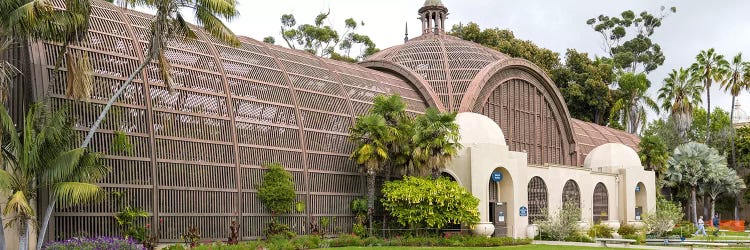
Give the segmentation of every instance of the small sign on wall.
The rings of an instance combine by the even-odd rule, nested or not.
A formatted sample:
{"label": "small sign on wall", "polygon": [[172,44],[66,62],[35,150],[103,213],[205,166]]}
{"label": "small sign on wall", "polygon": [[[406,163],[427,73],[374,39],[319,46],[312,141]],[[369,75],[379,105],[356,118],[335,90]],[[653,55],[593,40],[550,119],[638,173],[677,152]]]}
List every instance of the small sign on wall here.
{"label": "small sign on wall", "polygon": [[491,175],[491,179],[495,182],[500,182],[503,178],[503,176],[501,172],[493,172]]}
{"label": "small sign on wall", "polygon": [[519,215],[523,217],[526,216],[528,216],[528,210],[526,206],[521,206],[519,210]]}

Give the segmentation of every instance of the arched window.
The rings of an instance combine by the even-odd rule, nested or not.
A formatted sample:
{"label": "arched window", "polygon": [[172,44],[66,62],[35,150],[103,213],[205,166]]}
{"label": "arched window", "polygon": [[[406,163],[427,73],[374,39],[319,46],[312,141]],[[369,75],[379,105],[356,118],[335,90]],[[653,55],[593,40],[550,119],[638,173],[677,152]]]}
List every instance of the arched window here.
{"label": "arched window", "polygon": [[565,184],[562,195],[562,204],[565,204],[567,202],[572,202],[575,206],[576,207],[580,209],[580,192],[578,184],[573,180],[568,180]]}
{"label": "arched window", "polygon": [[601,182],[596,185],[594,190],[593,199],[593,217],[594,223],[599,223],[599,222],[608,220],[608,192],[606,186]]}
{"label": "arched window", "polygon": [[530,181],[528,185],[528,214],[529,224],[533,224],[538,221],[545,218],[544,212],[547,208],[548,204],[548,197],[547,188],[545,183],[541,177],[535,176]]}

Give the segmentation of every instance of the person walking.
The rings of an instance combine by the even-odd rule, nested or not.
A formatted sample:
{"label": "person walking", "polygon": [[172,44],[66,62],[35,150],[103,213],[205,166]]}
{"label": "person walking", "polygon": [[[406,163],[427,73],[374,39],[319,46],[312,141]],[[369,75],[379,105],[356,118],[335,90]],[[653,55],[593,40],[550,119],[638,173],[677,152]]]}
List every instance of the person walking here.
{"label": "person walking", "polygon": [[703,216],[700,216],[697,223],[697,230],[694,234],[694,235],[698,235],[699,232],[703,232],[701,233],[705,236],[707,236],[707,234],[705,230],[705,224],[703,218]]}
{"label": "person walking", "polygon": [[716,213],[713,218],[712,221],[713,226],[715,229],[714,233],[713,231],[714,236],[718,236],[720,223],[719,217],[718,213]]}

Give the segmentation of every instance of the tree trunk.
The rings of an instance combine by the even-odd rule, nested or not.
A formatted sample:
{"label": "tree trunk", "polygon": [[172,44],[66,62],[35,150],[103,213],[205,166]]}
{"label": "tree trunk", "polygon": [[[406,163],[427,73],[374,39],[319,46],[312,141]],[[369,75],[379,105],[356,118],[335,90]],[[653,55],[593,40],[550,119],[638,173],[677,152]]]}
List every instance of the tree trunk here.
{"label": "tree trunk", "polygon": [[43,244],[45,240],[47,230],[51,216],[52,213],[56,204],[56,199],[58,198],[54,195],[52,195],[46,208],[42,220],[41,229],[40,229],[37,241],[36,250],[41,250]]}
{"label": "tree trunk", "polygon": [[704,218],[710,218],[710,215],[708,214],[709,210],[709,205],[708,198],[709,198],[708,196],[704,194],[702,197],[703,214]]}
{"label": "tree trunk", "polygon": [[711,105],[710,92],[711,80],[707,79],[706,89],[707,103],[707,123],[706,140],[706,144],[710,144],[709,143],[711,136]]}
{"label": "tree trunk", "polygon": [[20,223],[21,228],[19,228],[19,250],[28,250],[29,246],[29,237],[31,225],[31,221],[30,220],[26,220],[26,221],[21,224]]}
{"label": "tree trunk", "polygon": [[[731,161],[733,169],[737,170],[738,167],[736,162],[736,149],[735,144],[736,130],[733,123],[734,111],[735,100],[736,96],[732,95],[732,106],[730,112],[730,122],[732,133],[731,139],[732,161]],[[734,220],[739,220],[738,210],[740,197],[739,192],[735,193],[735,198],[734,211],[733,216]]]}
{"label": "tree trunk", "polygon": [[373,220],[375,192],[375,172],[370,170],[368,172],[368,178],[367,182],[368,188],[367,193],[368,191],[368,219],[369,235],[372,236],[373,234]]}
{"label": "tree trunk", "polygon": [[[0,250],[5,250],[6,248],[6,244],[4,232],[4,225],[0,230]],[[0,213],[0,222],[4,222],[4,219],[1,212]]]}
{"label": "tree trunk", "polygon": [[[393,165],[390,164],[385,167],[385,182],[389,182],[391,180],[391,176],[394,169],[393,170]],[[382,218],[382,225],[384,229],[386,227],[387,219],[387,213],[383,213]],[[371,234],[370,236],[372,236]]]}
{"label": "tree trunk", "polygon": [[697,224],[697,207],[696,190],[696,186],[691,186],[691,199],[692,205],[691,203],[692,216],[692,220],[694,224]]}
{"label": "tree trunk", "polygon": [[139,73],[149,64],[153,58],[153,54],[150,54],[132,74],[129,77],[115,93],[110,99],[98,117],[91,127],[88,133],[80,147],[85,149],[89,145],[94,135],[100,124],[104,119],[108,113],[114,103],[117,99],[132,82]]}
{"label": "tree trunk", "polygon": [[713,217],[715,214],[715,202],[716,202],[715,198],[711,197],[710,198],[710,217],[708,217],[712,222],[711,224],[713,225]]}

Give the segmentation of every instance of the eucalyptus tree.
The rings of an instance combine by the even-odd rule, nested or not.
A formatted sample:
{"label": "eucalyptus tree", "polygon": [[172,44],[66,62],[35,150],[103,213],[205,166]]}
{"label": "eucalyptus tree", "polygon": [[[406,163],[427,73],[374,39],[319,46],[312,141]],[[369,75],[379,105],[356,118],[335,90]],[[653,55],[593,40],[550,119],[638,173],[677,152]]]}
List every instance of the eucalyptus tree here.
{"label": "eucalyptus tree", "polygon": [[[707,109],[708,115],[707,124],[710,129],[711,120],[710,120],[711,109],[710,88],[713,82],[721,82],[725,77],[730,66],[728,61],[721,55],[715,52],[714,48],[709,49],[701,52],[696,56],[696,62],[691,65],[690,69],[693,73],[695,78],[696,78],[703,82],[706,93]],[[710,131],[706,139],[710,141]]]}
{"label": "eucalyptus tree", "polygon": [[693,108],[700,105],[702,88],[699,81],[692,77],[689,70],[680,67],[679,71],[674,69],[669,73],[668,77],[664,79],[664,85],[658,91],[658,99],[662,102],[661,107],[663,111],[669,111],[672,118],[675,123],[679,136],[684,137],[692,122],[692,118]]}
{"label": "eucalyptus tree", "polygon": [[363,167],[363,171],[367,174],[368,221],[370,230],[370,235],[372,235],[372,219],[374,211],[375,197],[375,177],[382,169],[390,158],[388,152],[388,142],[392,141],[394,134],[391,127],[387,125],[386,120],[382,115],[376,114],[368,114],[357,119],[354,125],[350,130],[350,138],[355,144],[355,148],[350,157],[358,164]]}
{"label": "eucalyptus tree", "polygon": [[640,73],[636,74],[628,72],[623,72],[618,79],[619,89],[623,94],[615,101],[610,114],[610,123],[618,123],[623,125],[629,133],[634,134],[638,133],[640,127],[645,127],[647,119],[646,108],[659,112],[658,104],[646,94],[651,84],[647,77],[644,73]]}
{"label": "eucalyptus tree", "polygon": [[[96,183],[108,173],[108,168],[99,162],[97,154],[87,152],[85,148],[72,148],[75,138],[71,136],[73,123],[68,118],[68,113],[64,110],[53,113],[46,112],[40,104],[34,104],[30,108],[22,124],[17,129],[4,106],[0,105],[0,123],[2,135],[6,140],[2,141],[4,170],[0,170],[0,189],[10,191],[10,197],[3,211],[3,215],[14,214],[6,226],[16,223],[19,225],[19,249],[28,249],[30,230],[36,217],[35,210],[31,202],[38,200],[40,189],[46,189],[50,191],[52,197],[68,205],[82,204],[97,199],[104,192]],[[41,248],[43,241],[39,241],[37,248]]]}
{"label": "eucalyptus tree", "polygon": [[415,133],[412,138],[412,142],[414,146],[412,154],[420,171],[424,173],[429,171],[434,179],[438,178],[440,174],[440,170],[445,167],[448,161],[454,157],[462,147],[459,141],[460,139],[459,128],[455,121],[457,113],[442,113],[436,109],[432,108],[428,108],[424,115],[417,117],[415,124]]}
{"label": "eucalyptus tree", "polygon": [[672,186],[681,185],[690,186],[692,219],[693,223],[697,223],[696,191],[698,187],[702,182],[705,177],[708,170],[725,164],[725,158],[720,155],[716,149],[711,148],[704,144],[694,142],[690,142],[676,147],[673,154],[668,160],[668,168],[665,176]]}

